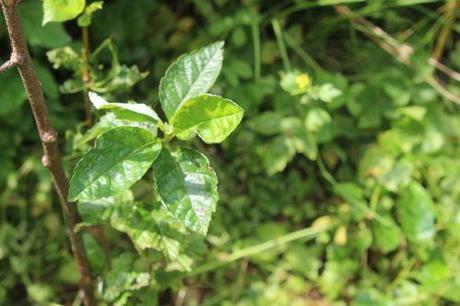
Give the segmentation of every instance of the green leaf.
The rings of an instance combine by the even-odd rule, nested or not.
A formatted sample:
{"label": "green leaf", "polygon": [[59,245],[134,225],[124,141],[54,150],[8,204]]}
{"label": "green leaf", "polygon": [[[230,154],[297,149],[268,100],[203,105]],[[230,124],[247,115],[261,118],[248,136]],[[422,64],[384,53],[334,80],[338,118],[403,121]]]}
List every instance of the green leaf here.
{"label": "green leaf", "polygon": [[47,48],[53,48],[62,47],[71,41],[70,36],[66,33],[62,24],[48,24],[44,26],[41,25],[43,14],[43,12],[39,1],[23,1],[19,7],[24,29],[25,35],[29,44],[32,46],[39,46]]}
{"label": "green leaf", "polygon": [[166,222],[167,218],[163,221],[155,215],[142,208],[131,205],[123,205],[116,208],[111,218],[111,225],[118,230],[127,233],[135,245],[141,250],[149,249],[149,248],[158,250],[164,254],[168,260],[176,259],[179,254],[181,246],[179,238],[181,238],[181,233],[174,229],[172,225]]}
{"label": "green leaf", "polygon": [[312,107],[308,112],[306,116],[305,121],[304,123],[307,130],[311,132],[315,132],[319,131],[322,127],[328,124],[332,121],[332,119],[329,113],[325,110],[319,107]]}
{"label": "green leaf", "polygon": [[156,137],[151,133],[143,128],[131,127],[117,127],[103,134],[97,138],[95,147],[86,153],[79,162],[75,168],[71,179],[68,199],[71,201],[82,199],[97,199],[111,196],[126,190],[143,176],[154,161],[161,149],[161,145]]}
{"label": "green leaf", "polygon": [[392,222],[393,226],[387,226],[373,220],[372,224],[372,228],[374,235],[374,245],[385,253],[391,252],[398,248],[401,242],[401,234],[400,230],[397,225]]}
{"label": "green leaf", "polygon": [[134,200],[132,192],[129,190],[124,191],[126,192],[119,193],[113,196],[94,200],[84,201],[86,200],[79,201],[77,208],[83,222],[83,225],[92,225],[101,224],[105,223],[110,220],[111,215],[114,208],[120,206],[131,206]]}
{"label": "green leaf", "polygon": [[85,5],[86,0],[43,0],[43,8],[44,12],[43,21],[43,26],[49,22],[62,22],[73,19],[83,12]]}
{"label": "green leaf", "polygon": [[429,194],[420,184],[414,182],[409,185],[407,190],[405,191],[397,204],[397,210],[401,224],[402,229],[407,238],[415,242],[426,242],[431,240],[435,233],[435,214],[432,200]]}
{"label": "green leaf", "polygon": [[87,27],[91,24],[92,20],[92,17],[95,12],[103,8],[103,1],[97,1],[88,5],[85,9],[82,15],[78,18],[77,22],[80,27]]}
{"label": "green leaf", "polygon": [[18,73],[14,70],[10,70],[2,73],[0,73],[0,82],[1,86],[0,95],[0,116],[4,116],[21,107],[27,99],[25,91]]}
{"label": "green leaf", "polygon": [[112,110],[116,114],[121,112],[123,119],[128,119],[130,118],[136,121],[148,121],[157,122],[161,121],[161,120],[154,110],[148,106],[144,104],[134,103],[110,103],[100,96],[94,92],[90,92],[89,95],[90,100],[96,109],[101,110]]}
{"label": "green leaf", "polygon": [[275,135],[281,132],[281,124],[282,116],[280,113],[272,111],[268,111],[260,114],[253,118],[249,122],[249,127],[256,132],[262,135],[270,136]]}
{"label": "green leaf", "polygon": [[287,165],[292,159],[296,153],[296,150],[291,141],[285,137],[281,135],[274,138],[270,141],[262,146],[258,147],[257,151],[261,158],[265,169],[268,175],[272,175],[276,173],[284,170]]}
{"label": "green leaf", "polygon": [[75,50],[67,46],[62,48],[58,48],[51,50],[46,53],[49,62],[53,64],[53,68],[56,69],[62,68],[70,70],[76,72],[80,72],[82,65],[82,61],[79,54]]}
{"label": "green leaf", "polygon": [[157,131],[157,128],[155,124],[150,122],[141,122],[119,119],[113,112],[109,112],[100,118],[100,120],[96,123],[86,133],[80,137],[76,137],[74,144],[75,148],[82,149],[91,141],[106,132],[115,128],[123,126],[127,126],[138,127],[143,128],[149,130],[152,134],[156,135]]}
{"label": "green leaf", "polygon": [[224,42],[217,42],[186,55],[182,56],[168,68],[160,83],[159,94],[161,105],[168,119],[172,117],[179,106],[184,102],[196,96],[207,92],[212,87],[222,67]]}
{"label": "green leaf", "polygon": [[220,143],[236,128],[241,121],[244,112],[242,108],[232,101],[218,96],[206,94],[191,99],[182,104],[171,119],[171,123],[177,136],[182,139],[189,139],[197,133],[206,143]]}
{"label": "green leaf", "polygon": [[210,166],[206,157],[200,153],[192,149],[186,148],[180,148],[172,152],[164,148],[159,155],[153,165],[156,189],[165,208],[178,220],[190,229],[202,235],[206,235],[211,218],[211,215],[215,210],[218,198],[217,187],[217,178],[215,173]]}

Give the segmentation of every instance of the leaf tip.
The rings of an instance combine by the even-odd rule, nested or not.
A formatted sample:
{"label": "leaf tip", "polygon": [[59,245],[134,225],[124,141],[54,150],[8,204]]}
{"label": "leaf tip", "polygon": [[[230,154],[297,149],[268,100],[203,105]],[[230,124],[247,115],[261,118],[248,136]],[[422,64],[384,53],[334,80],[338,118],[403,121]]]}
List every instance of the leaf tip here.
{"label": "leaf tip", "polygon": [[97,109],[101,108],[103,105],[108,103],[107,101],[96,93],[94,92],[89,92],[88,95],[89,98],[94,107]]}

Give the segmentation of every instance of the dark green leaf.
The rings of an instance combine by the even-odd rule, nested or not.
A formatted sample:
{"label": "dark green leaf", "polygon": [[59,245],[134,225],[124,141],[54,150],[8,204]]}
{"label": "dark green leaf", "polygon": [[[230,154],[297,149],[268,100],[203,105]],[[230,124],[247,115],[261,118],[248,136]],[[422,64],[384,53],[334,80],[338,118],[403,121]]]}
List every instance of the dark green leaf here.
{"label": "dark green leaf", "polygon": [[153,165],[156,189],[165,208],[177,219],[190,229],[203,235],[207,233],[212,214],[215,210],[218,198],[217,187],[217,178],[215,173],[210,166],[206,157],[200,153],[192,149],[186,148],[180,148],[172,152],[164,148],[159,155]]}
{"label": "dark green leaf", "polygon": [[97,199],[111,196],[126,190],[143,176],[156,158],[161,149],[161,145],[156,137],[150,132],[144,129],[135,127],[118,127],[103,134],[97,139],[95,147],[86,153],[79,162],[75,168],[70,182],[69,201],[73,201],[81,199]]}

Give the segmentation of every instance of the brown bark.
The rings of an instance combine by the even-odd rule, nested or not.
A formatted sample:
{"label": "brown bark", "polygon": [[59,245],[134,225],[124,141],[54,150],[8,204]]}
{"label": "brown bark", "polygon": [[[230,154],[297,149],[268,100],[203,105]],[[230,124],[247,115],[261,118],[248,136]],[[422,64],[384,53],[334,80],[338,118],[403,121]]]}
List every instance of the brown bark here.
{"label": "brown bark", "polygon": [[80,285],[83,301],[86,306],[91,306],[96,305],[93,282],[89,264],[86,255],[84,246],[81,235],[75,232],[74,228],[79,221],[79,216],[76,207],[76,203],[69,203],[67,200],[68,186],[68,181],[63,168],[57,143],[58,139],[56,132],[50,124],[48,112],[41,87],[33,66],[23,31],[18,10],[19,0],[0,0],[1,5],[4,16],[11,45],[11,57],[9,61],[2,66],[5,70],[14,66],[18,68],[22,81],[24,85],[36,124],[44,152],[42,160],[43,164],[49,171],[52,176],[63,212],[66,225],[66,231],[70,241],[73,254],[76,260],[80,276]]}

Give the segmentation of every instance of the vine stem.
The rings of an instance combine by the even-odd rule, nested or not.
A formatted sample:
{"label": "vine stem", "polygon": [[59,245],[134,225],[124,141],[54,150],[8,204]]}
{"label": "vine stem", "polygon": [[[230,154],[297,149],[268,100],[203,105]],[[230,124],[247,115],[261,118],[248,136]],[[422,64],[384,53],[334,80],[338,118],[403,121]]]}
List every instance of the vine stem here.
{"label": "vine stem", "polygon": [[286,244],[293,241],[301,239],[310,240],[327,231],[336,226],[332,223],[327,225],[315,226],[304,228],[279,237],[250,247],[235,251],[235,252],[226,256],[222,260],[213,261],[198,267],[186,275],[187,277],[194,276],[216,269],[241,259],[255,255]]}
{"label": "vine stem", "polygon": [[34,69],[20,20],[18,8],[20,0],[0,0],[1,7],[3,12],[11,45],[11,59],[14,59],[15,65],[19,71],[29,102],[35,121],[42,145],[44,153],[42,160],[43,165],[47,168],[52,176],[54,184],[58,194],[61,207],[63,211],[67,234],[70,241],[72,252],[75,258],[80,275],[80,287],[84,305],[89,306],[95,306],[96,302],[92,277],[89,263],[87,259],[85,249],[81,235],[74,230],[75,226],[79,221],[79,216],[76,206],[76,202],[67,202],[68,185],[68,181],[64,171],[57,142],[58,137],[50,122],[48,112],[40,82]]}

